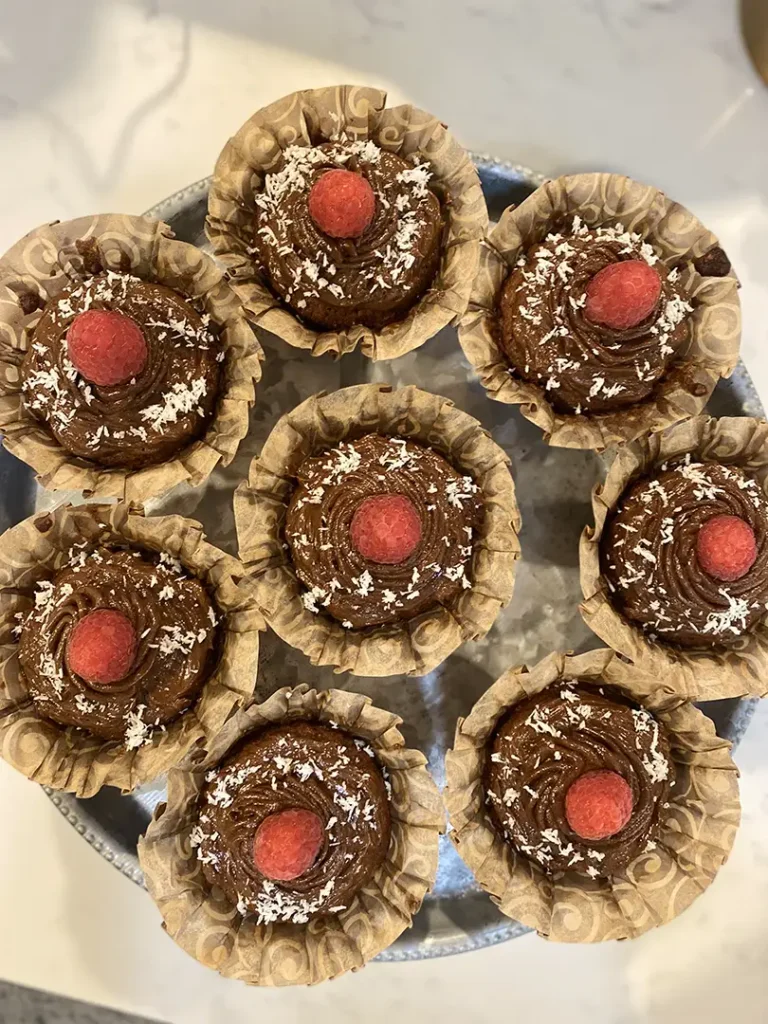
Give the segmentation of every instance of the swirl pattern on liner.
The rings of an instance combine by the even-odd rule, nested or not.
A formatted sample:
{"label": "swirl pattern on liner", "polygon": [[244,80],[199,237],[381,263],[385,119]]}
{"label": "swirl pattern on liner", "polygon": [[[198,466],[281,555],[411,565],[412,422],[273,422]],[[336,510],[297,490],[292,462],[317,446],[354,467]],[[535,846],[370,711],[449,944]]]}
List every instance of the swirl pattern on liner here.
{"label": "swirl pattern on liner", "polygon": [[[619,873],[640,854],[652,849],[660,828],[660,809],[666,801],[674,777],[667,734],[653,716],[616,690],[565,680],[516,705],[498,727],[490,744],[485,777],[486,795],[491,817],[505,839],[551,874],[573,869],[594,878]],[[564,808],[567,791],[580,776],[594,770],[609,770],[621,775],[633,790],[633,811],[630,820],[618,833],[605,839],[585,841],[570,829]]]}
{"label": "swirl pattern on liner", "polygon": [[[286,516],[285,535],[298,578],[309,590],[302,598],[306,607],[318,613],[322,608],[348,628],[359,628],[406,620],[439,603],[450,606],[471,583],[468,572],[473,550],[473,535],[481,520],[482,507],[474,480],[457,472],[438,452],[403,439],[370,434],[305,460],[297,472],[298,486],[292,496]],[[390,566],[369,561],[354,549],[348,534],[356,507],[367,497],[387,493],[400,493],[411,499],[421,519],[421,543],[405,561]]]}
{"label": "swirl pattern on liner", "polygon": [[[622,614],[656,638],[685,647],[713,647],[731,644],[765,617],[768,606],[768,503],[757,481],[738,467],[691,461],[689,455],[684,462],[673,467],[661,466],[657,475],[641,479],[627,489],[606,526],[601,543],[601,566],[613,601]],[[697,533],[707,520],[720,515],[733,515],[745,520],[755,533],[757,556],[752,568],[740,579],[726,583],[708,575],[699,565],[696,553]]]}
{"label": "swirl pattern on liner", "polygon": [[[110,271],[68,288],[46,304],[22,366],[24,402],[31,413],[45,422],[59,443],[70,453],[103,466],[143,467],[164,461],[203,433],[215,410],[220,373],[219,363],[223,354],[210,328],[208,314],[199,314],[187,299],[170,288],[129,275]],[[134,320],[145,336],[148,354],[146,366],[138,376],[125,384],[105,387],[91,384],[80,375],[68,357],[66,334],[76,315],[88,309],[115,309]]]}
{"label": "swirl pattern on liner", "polygon": [[[678,269],[667,269],[649,244],[637,234],[625,231],[623,225],[591,230],[576,216],[568,233],[552,232],[526,252],[506,279],[500,296],[497,326],[501,345],[517,376],[545,387],[550,404],[559,412],[602,413],[637,403],[649,396],[678,351],[686,346],[691,333],[687,318],[693,309],[680,292]],[[662,291],[655,311],[639,325],[621,331],[588,321],[583,312],[588,282],[599,270],[618,261],[643,259],[661,275]]]}
{"label": "swirl pattern on liner", "polygon": [[[264,191],[254,197],[260,209],[255,222],[254,246],[274,291],[304,319],[323,328],[340,329],[359,323],[377,329],[402,317],[430,284],[440,264],[443,223],[440,201],[428,185],[431,174],[428,165],[409,162],[396,154],[382,150],[374,143],[342,139],[312,147],[291,146],[284,152],[282,169],[265,177]],[[308,201],[313,182],[327,170],[340,167],[359,172],[369,181],[377,201],[372,222],[359,239],[333,239],[318,229],[309,213]]]}
{"label": "swirl pattern on liner", "polygon": [[[191,705],[214,666],[217,634],[215,612],[202,582],[186,575],[180,563],[169,556],[137,551],[100,548],[93,551],[70,551],[70,564],[59,570],[52,579],[38,582],[34,608],[19,625],[19,656],[23,681],[40,715],[64,725],[77,726],[105,739],[123,740],[129,750],[150,741],[154,727],[162,727]],[[71,631],[83,616],[99,608],[111,608],[127,616],[139,637],[136,658],[128,675],[120,682],[103,686],[86,682],[68,670],[65,651]]]}
{"label": "swirl pattern on liner", "polygon": [[[369,744],[338,729],[301,721],[264,729],[253,738],[248,738],[225,763],[209,772],[201,800],[201,814],[190,838],[209,883],[221,888],[242,915],[256,913],[260,924],[281,921],[303,924],[315,916],[343,911],[384,861],[389,845],[390,827],[388,783]],[[325,825],[325,838],[314,863],[303,874],[289,882],[274,883],[259,873],[253,858],[254,838],[259,825],[269,815],[292,808],[311,810]]]}

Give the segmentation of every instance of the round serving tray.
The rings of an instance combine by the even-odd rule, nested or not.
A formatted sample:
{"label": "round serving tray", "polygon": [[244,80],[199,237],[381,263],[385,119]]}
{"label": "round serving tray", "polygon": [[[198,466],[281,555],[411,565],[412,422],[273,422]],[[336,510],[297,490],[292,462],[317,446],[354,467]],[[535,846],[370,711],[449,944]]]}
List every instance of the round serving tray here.
{"label": "round serving tray", "polygon": [[[373,679],[342,675],[311,666],[305,657],[268,632],[263,636],[257,694],[262,699],[281,685],[305,682],[320,687],[334,686],[363,692],[402,717],[407,744],[424,750],[439,785],[444,782],[444,754],[452,743],[456,721],[506,668],[514,664],[533,663],[554,649],[582,651],[601,646],[579,617],[578,543],[583,527],[591,521],[590,490],[604,475],[604,461],[593,452],[551,448],[544,443],[539,429],[524,419],[516,408],[489,401],[463,354],[453,328],[447,328],[420,349],[390,362],[372,363],[357,352],[340,359],[316,358],[263,334],[266,360],[248,435],[231,467],[217,470],[203,488],[180,487],[147,511],[175,512],[201,520],[212,543],[236,553],[232,493],[279,416],[312,394],[368,381],[418,384],[453,400],[457,406],[479,419],[511,457],[523,522],[522,549],[513,600],[484,640],[465,644],[436,671],[420,679],[401,677]],[[514,938],[528,929],[502,915],[475,882],[446,837],[442,837],[437,882],[408,932],[379,957],[383,960],[421,959],[472,950]],[[157,803],[165,799],[164,779],[124,797],[109,787],[87,801],[45,789],[52,802],[92,847],[135,883],[144,885],[135,849]],[[0,450],[0,529],[5,529],[34,511],[81,498],[77,492],[49,494],[37,488],[31,471],[4,450]],[[531,193],[545,179],[524,167],[475,156],[492,219]],[[178,238],[206,248],[204,228],[209,178],[185,188],[152,208],[147,214],[168,221]],[[719,384],[707,409],[715,415],[764,415],[749,374],[740,363],[731,379]],[[726,700],[702,705],[721,735],[737,743],[746,730],[756,701]]]}

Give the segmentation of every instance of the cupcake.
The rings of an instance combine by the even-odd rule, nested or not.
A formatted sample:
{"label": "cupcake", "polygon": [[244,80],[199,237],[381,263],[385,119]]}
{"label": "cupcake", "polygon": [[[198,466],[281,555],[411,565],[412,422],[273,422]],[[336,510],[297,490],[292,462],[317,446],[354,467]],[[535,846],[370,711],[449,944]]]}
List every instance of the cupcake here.
{"label": "cupcake", "polygon": [[413,442],[376,433],[336,445],[301,462],[296,472],[297,485],[288,504],[285,523],[285,537],[297,577],[307,590],[301,595],[305,607],[316,613],[321,609],[349,630],[403,622],[439,604],[453,605],[465,589],[472,589],[470,565],[474,537],[483,517],[478,486],[470,475],[460,474],[438,451]]}
{"label": "cupcake", "polygon": [[150,742],[155,732],[190,708],[216,664],[219,642],[219,619],[203,584],[188,574],[177,559],[165,553],[149,554],[135,548],[96,547],[92,549],[71,547],[65,564],[50,578],[38,579],[33,594],[34,608],[20,618],[16,628],[22,682],[40,717],[65,726],[74,726],[102,738],[121,742],[129,751]]}
{"label": "cupcake", "polygon": [[371,88],[342,86],[294,93],[255,113],[227,144],[217,160],[209,201],[207,235],[254,321],[294,346],[339,356],[361,345],[364,354],[374,359],[391,359],[418,347],[465,311],[488,217],[477,173],[467,154],[435,117],[410,106],[385,108],[386,93]]}
{"label": "cupcake", "polygon": [[205,542],[199,524],[176,517],[142,518],[121,506],[86,505],[36,515],[6,532],[0,539],[3,566],[3,670],[0,679],[0,752],[14,767],[40,783],[90,797],[105,783],[127,791],[161,774],[201,740],[210,739],[232,711],[252,694],[261,618],[236,584],[243,572],[236,561]]}
{"label": "cupcake", "polygon": [[689,452],[680,462],[663,464],[625,490],[605,527],[600,547],[602,571],[614,604],[625,617],[646,632],[650,639],[692,648],[713,648],[735,643],[765,617],[768,610],[768,502],[756,478],[737,467],[695,461]]}
{"label": "cupcake", "polygon": [[552,654],[532,669],[511,669],[501,677],[458,725],[454,749],[448,753],[446,799],[455,847],[502,912],[555,941],[587,942],[634,937],[679,915],[710,883],[730,852],[740,814],[736,768],[729,754],[729,744],[715,736],[713,724],[695,707],[669,695],[657,682],[628,666],[608,650],[572,657]]}
{"label": "cupcake", "polygon": [[626,869],[638,856],[656,848],[662,808],[669,796],[673,774],[666,731],[652,715],[618,691],[567,679],[515,704],[497,727],[490,740],[484,783],[490,816],[498,832],[518,850],[551,874],[572,870],[592,878],[609,878]]}
{"label": "cupcake", "polygon": [[168,775],[168,803],[160,807],[138,850],[148,889],[163,915],[165,929],[183,949],[209,967],[253,985],[313,984],[360,967],[392,943],[409,925],[435,878],[442,811],[439,794],[418,751],[405,749],[397,717],[372,706],[367,697],[336,690],[318,693],[303,686],[281,690],[231,719],[205,753],[195,755]]}
{"label": "cupcake", "polygon": [[421,675],[431,671],[465,640],[484,635],[511,596],[518,545],[519,519],[507,457],[474,419],[453,408],[449,401],[411,387],[391,393],[385,385],[369,384],[310,399],[279,421],[235,496],[235,514],[241,556],[250,575],[256,600],[276,634],[320,664],[366,676]]}
{"label": "cupcake", "polygon": [[266,729],[245,740],[222,765],[209,771],[200,800],[201,811],[191,839],[208,883],[221,889],[242,915],[255,914],[259,924],[282,922],[305,924],[316,917],[345,911],[359,890],[369,883],[384,861],[390,841],[389,780],[376,761],[374,750],[362,739],[314,722],[292,722]]}
{"label": "cupcake", "polygon": [[596,529],[586,528],[581,544],[582,613],[588,626],[619,652],[681,694],[702,699],[765,693],[768,668],[768,501],[765,496],[767,427],[764,422],[747,418],[712,419],[701,416],[649,439],[635,442],[612,463],[605,484],[592,495]]}
{"label": "cupcake", "polygon": [[601,449],[663,428],[702,410],[720,376],[729,376],[738,360],[740,314],[736,280],[727,257],[715,239],[692,215],[658,191],[616,174],[581,174],[549,181],[516,208],[509,208],[489,236],[467,314],[460,327],[460,342],[492,399],[520,405],[522,413],[545,430],[549,442],[558,446]]}
{"label": "cupcake", "polygon": [[0,411],[0,423],[6,447],[36,470],[47,488],[69,488],[141,502],[183,481],[199,485],[219,462],[229,463],[246,431],[255,382],[259,379],[261,351],[235,297],[211,259],[191,245],[172,240],[167,225],[143,218],[103,215],[40,228],[15,245],[0,261],[0,292],[7,297],[0,310],[8,335],[0,347],[0,376],[8,396]]}

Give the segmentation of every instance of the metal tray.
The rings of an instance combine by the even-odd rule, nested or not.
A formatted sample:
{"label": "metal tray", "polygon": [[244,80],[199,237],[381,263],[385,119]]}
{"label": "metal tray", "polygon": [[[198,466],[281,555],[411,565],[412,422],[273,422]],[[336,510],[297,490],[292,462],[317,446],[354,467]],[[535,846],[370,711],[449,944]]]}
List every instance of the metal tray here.
{"label": "metal tray", "polygon": [[[362,691],[403,717],[406,740],[426,753],[433,773],[442,785],[444,754],[452,742],[456,721],[509,665],[537,660],[554,649],[587,650],[601,645],[579,617],[578,542],[583,527],[591,520],[590,491],[604,475],[604,462],[595,453],[551,448],[542,441],[540,430],[522,418],[516,408],[489,401],[464,357],[453,328],[448,328],[417,351],[390,362],[374,364],[355,353],[335,363],[328,358],[317,359],[265,335],[264,341],[267,358],[248,437],[231,467],[217,471],[204,488],[178,488],[165,499],[150,506],[150,512],[178,512],[201,520],[212,543],[236,552],[231,496],[279,415],[312,394],[367,381],[419,384],[448,398],[482,422],[511,456],[523,521],[522,552],[513,600],[484,640],[463,645],[440,669],[421,679],[374,679],[340,675],[310,666],[306,658],[270,633],[264,635],[260,659],[258,694],[262,699],[279,686],[303,681],[321,687],[334,686]],[[457,856],[447,836],[442,838],[437,883],[411,927],[380,959],[397,960],[430,958],[480,948],[516,937],[528,929],[502,916]],[[135,883],[144,885],[135,849],[157,803],[164,799],[164,780],[124,797],[110,787],[87,801],[46,790],[52,802],[92,847]],[[40,492],[27,468],[3,450],[0,454],[0,528],[4,529],[38,509],[49,508],[80,495]],[[527,169],[483,157],[475,157],[492,217],[529,194],[544,179]],[[147,213],[168,221],[179,238],[205,247],[203,228],[209,180],[203,180],[169,197]],[[720,383],[708,408],[717,415],[764,415],[747,370],[740,364],[730,381]],[[756,701],[728,700],[702,705],[722,735],[737,743],[746,729]]]}

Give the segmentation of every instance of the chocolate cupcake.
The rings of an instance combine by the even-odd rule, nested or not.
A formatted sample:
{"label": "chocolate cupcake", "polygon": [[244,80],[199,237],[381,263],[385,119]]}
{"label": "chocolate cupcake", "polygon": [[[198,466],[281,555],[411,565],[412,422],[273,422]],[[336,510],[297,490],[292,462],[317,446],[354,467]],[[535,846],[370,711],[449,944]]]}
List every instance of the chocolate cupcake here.
{"label": "chocolate cupcake", "polygon": [[28,411],[45,423],[57,441],[70,454],[105,467],[141,468],[160,463],[201,436],[210,422],[218,396],[220,365],[226,354],[207,325],[211,318],[200,314],[180,293],[129,274],[100,273],[79,285],[69,287],[45,304],[21,368],[23,400]]}
{"label": "chocolate cupcake", "polygon": [[677,916],[709,886],[730,852],[740,814],[736,768],[728,753],[730,744],[716,736],[712,722],[693,706],[670,696],[658,682],[625,664],[610,651],[602,650],[575,657],[551,655],[531,669],[511,669],[498,680],[457,727],[455,746],[446,756],[446,803],[454,830],[450,834],[459,853],[502,912],[555,941],[588,942],[634,937]]}
{"label": "chocolate cupcake", "polygon": [[656,190],[615,174],[582,174],[549,181],[519,206],[507,210],[489,237],[471,299],[472,310],[464,316],[459,332],[462,345],[492,399],[520,405],[522,413],[546,431],[549,442],[560,446],[601,449],[665,427],[702,409],[720,376],[729,376],[738,359],[740,321],[737,282],[717,239],[689,213]]}
{"label": "chocolate cupcake", "polygon": [[89,797],[107,783],[128,791],[160,775],[201,741],[210,739],[234,709],[252,694],[261,617],[238,583],[243,571],[238,562],[205,542],[199,524],[176,516],[151,518],[129,513],[124,505],[86,505],[37,514],[0,537],[0,556],[5,567],[2,583],[3,614],[0,623],[3,668],[0,678],[0,753],[13,766],[38,782]]}
{"label": "chocolate cupcake", "polygon": [[439,604],[450,608],[465,589],[471,589],[470,568],[474,535],[483,517],[478,485],[471,476],[459,473],[439,452],[407,440],[369,433],[360,439],[342,443],[304,461],[296,470],[297,485],[287,506],[285,536],[297,577],[307,588],[301,599],[310,612],[324,611],[349,629],[403,622]]}
{"label": "chocolate cupcake", "polygon": [[511,594],[518,544],[519,519],[506,457],[476,422],[440,398],[411,387],[390,394],[387,386],[370,384],[309,400],[279,421],[234,500],[241,555],[249,571],[256,598],[272,628],[285,640],[306,653],[315,664],[328,664],[362,675],[423,674],[433,669],[464,640],[484,635]]}
{"label": "chocolate cupcake", "polygon": [[[0,410],[5,446],[37,469],[45,486],[71,488],[143,501],[184,480],[198,485],[219,462],[229,463],[247,429],[249,408],[260,373],[261,350],[234,295],[211,260],[193,246],[171,240],[168,226],[145,218],[102,216],[42,227],[13,247],[0,261],[0,293],[5,297],[0,314],[9,329],[0,353],[0,387],[10,399]],[[50,262],[51,246],[56,253],[53,271]]]}
{"label": "chocolate cupcake", "polygon": [[253,242],[259,264],[271,288],[294,314],[318,330],[342,330],[358,325],[377,330],[404,317],[430,285],[441,262],[444,215],[439,197],[430,188],[432,173],[428,163],[404,159],[373,144],[344,136],[318,146],[292,146],[284,152],[281,169],[265,175],[263,191],[254,197],[257,209],[253,231]]}
{"label": "chocolate cupcake", "polygon": [[293,722],[264,730],[246,739],[224,763],[207,774],[197,826],[190,838],[210,886],[218,886],[243,915],[256,914],[258,924],[289,922],[304,924],[320,915],[341,913],[375,874],[385,859],[390,839],[389,782],[368,743],[334,728],[311,722]]}
{"label": "chocolate cupcake", "polygon": [[613,602],[623,615],[649,634],[650,638],[687,647],[719,647],[737,641],[768,613],[768,502],[757,480],[737,467],[694,461],[689,454],[676,465],[662,464],[657,471],[629,486],[607,522],[601,543],[601,565]]}
{"label": "chocolate cupcake", "polygon": [[551,874],[572,870],[593,878],[614,876],[641,855],[656,848],[662,808],[669,796],[672,772],[667,735],[652,715],[618,691],[566,679],[513,706],[491,737],[485,773],[486,798],[491,818],[505,839]]}
{"label": "chocolate cupcake", "polygon": [[161,729],[189,708],[215,667],[218,651],[218,616],[203,583],[189,575],[175,557],[139,549],[102,547],[71,549],[66,563],[51,577],[38,580],[33,596],[34,608],[18,622],[20,678],[40,716],[65,726],[73,726],[105,739],[121,742],[129,750],[150,742],[156,729]]}
{"label": "chocolate cupcake", "polygon": [[618,454],[608,471],[606,482],[593,493],[594,529],[586,528],[581,543],[582,616],[592,630],[636,665],[664,682],[671,692],[698,699],[715,699],[746,694],[764,695],[768,671],[768,501],[765,496],[768,455],[768,428],[764,422],[743,417],[717,420],[702,416],[634,444]]}
{"label": "chocolate cupcake", "polygon": [[502,348],[516,376],[543,387],[555,411],[566,413],[603,413],[638,404],[650,395],[677,353],[690,342],[692,306],[682,290],[679,269],[665,267],[654,248],[637,233],[626,230],[622,224],[590,230],[577,213],[572,220],[528,248],[508,275],[499,296],[497,330]]}
{"label": "chocolate cupcake", "polygon": [[320,353],[345,354],[360,344],[365,355],[375,359],[394,358],[417,347],[464,312],[477,265],[479,243],[487,226],[487,213],[477,173],[467,155],[437,119],[412,107],[385,108],[386,94],[374,89],[345,86],[294,93],[255,113],[224,148],[217,161],[209,201],[207,233],[217,255],[228,268],[236,290],[255,321],[293,345]]}
{"label": "chocolate cupcake", "polygon": [[207,750],[169,773],[167,805],[161,805],[138,849],[147,887],[162,913],[166,930],[190,955],[223,974],[256,985],[314,984],[360,967],[387,947],[407,928],[434,880],[443,816],[439,793],[426,770],[423,754],[405,748],[397,717],[371,705],[368,698],[335,689],[320,693],[303,686],[283,690],[231,718]]}

